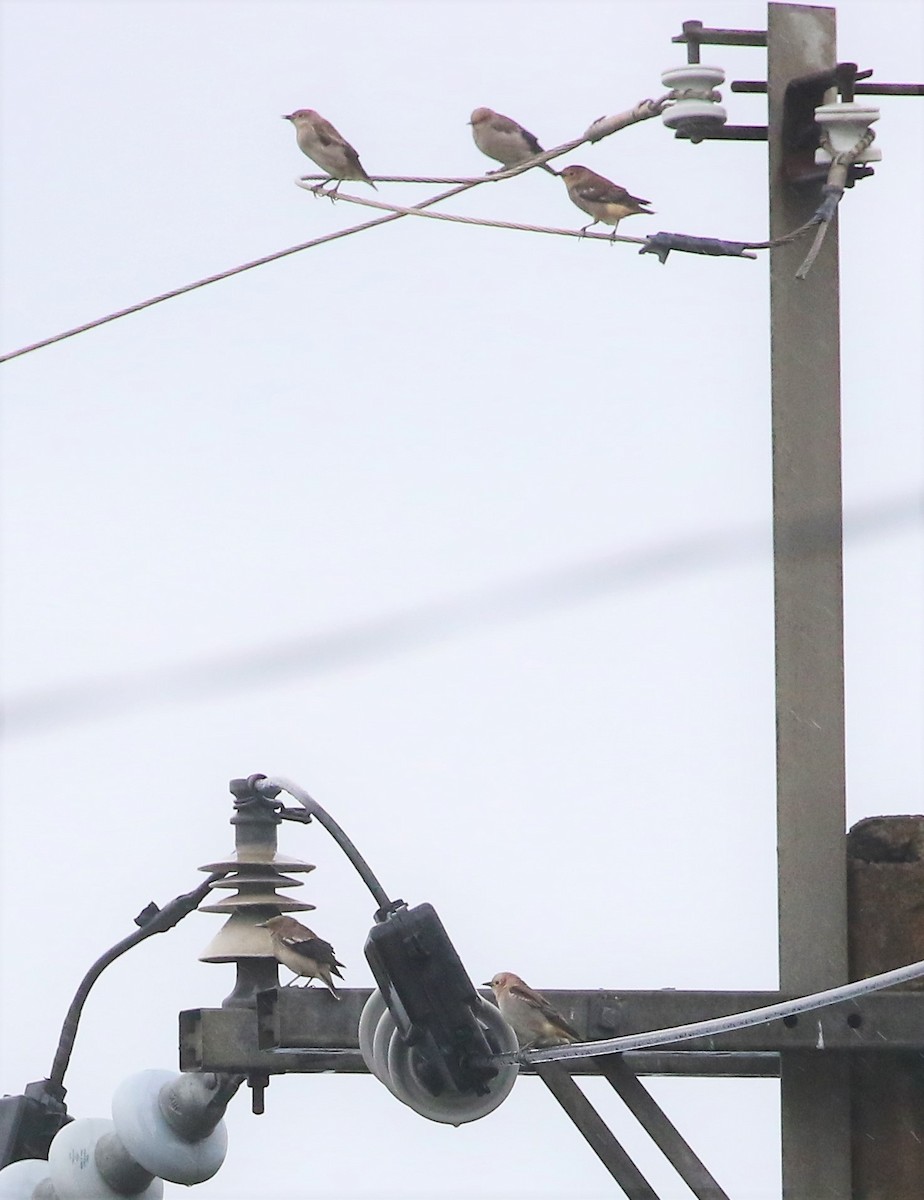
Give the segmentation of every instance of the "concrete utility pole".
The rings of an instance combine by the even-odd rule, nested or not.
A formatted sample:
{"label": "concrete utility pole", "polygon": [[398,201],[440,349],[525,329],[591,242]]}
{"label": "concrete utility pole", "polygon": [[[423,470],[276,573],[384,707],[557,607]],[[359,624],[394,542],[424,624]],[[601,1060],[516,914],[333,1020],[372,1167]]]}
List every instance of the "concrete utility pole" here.
{"label": "concrete utility pole", "polygon": [[[781,991],[807,994],[847,982],[846,823],[844,729],[838,231],[835,216],[819,256],[806,280],[795,278],[807,246],[802,240],[772,249],[770,265],[777,758],[778,890]],[[813,109],[820,89],[806,88],[804,104],[798,104],[792,82],[836,68],[836,15],[833,9],[772,2],[768,7],[768,118],[770,237],[782,237],[810,218],[818,204],[821,180],[808,181],[814,170]],[[783,1195],[794,1200],[851,1200],[849,1091],[846,1059],[794,1050],[781,1055]]]}

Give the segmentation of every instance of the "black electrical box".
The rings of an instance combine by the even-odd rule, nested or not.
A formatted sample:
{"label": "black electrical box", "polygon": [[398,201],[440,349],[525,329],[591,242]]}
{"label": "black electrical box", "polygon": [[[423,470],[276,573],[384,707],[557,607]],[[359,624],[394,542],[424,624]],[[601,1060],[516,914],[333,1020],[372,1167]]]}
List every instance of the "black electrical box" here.
{"label": "black electrical box", "polygon": [[435,1096],[449,1087],[461,1093],[486,1094],[488,1081],[496,1076],[498,1070],[486,1061],[494,1052],[476,1015],[483,1004],[434,908],[426,902],[413,908],[401,907],[386,916],[370,930],[364,952],[401,1036],[421,1058],[419,1076]]}

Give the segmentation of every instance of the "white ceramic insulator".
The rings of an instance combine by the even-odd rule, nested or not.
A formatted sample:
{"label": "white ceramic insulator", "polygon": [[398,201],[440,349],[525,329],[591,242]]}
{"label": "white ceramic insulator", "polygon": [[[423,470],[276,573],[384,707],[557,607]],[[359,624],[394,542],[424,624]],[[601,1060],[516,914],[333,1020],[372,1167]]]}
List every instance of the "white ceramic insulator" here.
{"label": "white ceramic insulator", "polygon": [[692,133],[696,130],[723,125],[727,119],[726,111],[713,96],[714,91],[725,79],[724,69],[700,64],[689,64],[685,66],[664,71],[661,76],[663,84],[680,95],[676,101],[666,107],[662,113],[662,122],[666,127]]}
{"label": "white ceramic insulator", "polygon": [[[851,151],[867,132],[872,124],[880,118],[880,112],[878,108],[854,102],[844,102],[820,106],[814,110],[816,122],[825,130],[835,155]],[[856,157],[855,163],[881,162],[882,152],[873,143]],[[832,162],[832,156],[826,148],[820,147],[816,151],[815,160],[819,165]]]}
{"label": "white ceramic insulator", "polygon": [[23,1159],[10,1164],[0,1170],[0,1200],[31,1200],[36,1187],[45,1180],[50,1178],[50,1170],[48,1161],[37,1159]]}
{"label": "white ceramic insulator", "polygon": [[216,1173],[224,1161],[228,1142],[225,1124],[222,1120],[207,1137],[192,1141],[182,1138],[166,1120],[159,1103],[161,1088],[181,1078],[176,1072],[161,1070],[147,1070],[130,1077],[120,1084],[113,1095],[112,1110],[115,1129],[129,1153],[149,1172],[175,1183],[190,1185],[205,1181]]}
{"label": "white ceramic insulator", "polygon": [[[114,1190],[101,1175],[96,1165],[95,1152],[98,1141],[107,1134],[116,1132],[112,1121],[100,1118],[83,1118],[66,1125],[57,1133],[50,1146],[48,1163],[52,1183],[59,1200],[126,1200],[125,1194]],[[135,1194],[135,1200],[160,1200],[163,1195],[163,1180],[156,1178],[142,1191]]]}
{"label": "white ceramic insulator", "polygon": [[[359,1028],[360,1049],[367,1067],[402,1102],[429,1119],[456,1126],[481,1118],[498,1106],[508,1095],[517,1077],[518,1067],[516,1063],[501,1065],[497,1076],[488,1083],[486,1095],[460,1094],[449,1088],[434,1097],[416,1073],[416,1053],[403,1039],[380,992],[375,990],[364,1007]],[[508,1053],[517,1051],[517,1037],[493,1005],[481,1001],[478,1018],[495,1053]]]}

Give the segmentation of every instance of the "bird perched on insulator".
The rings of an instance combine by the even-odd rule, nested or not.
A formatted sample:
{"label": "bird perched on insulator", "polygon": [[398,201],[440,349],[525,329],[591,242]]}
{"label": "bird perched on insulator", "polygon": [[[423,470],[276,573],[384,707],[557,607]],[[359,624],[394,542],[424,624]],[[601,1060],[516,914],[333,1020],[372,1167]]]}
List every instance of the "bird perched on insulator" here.
{"label": "bird perched on insulator", "polygon": [[305,977],[310,985],[311,980],[316,978],[322,981],[335,999],[340,999],[332,979],[333,974],[342,980],[340,968],[345,966],[337,960],[332,945],[319,937],[311,930],[293,917],[280,915],[261,923],[256,927],[268,929],[271,936],[273,952],[278,962],[295,972],[295,979],[289,981],[288,987],[300,977]]}
{"label": "bird perched on insulator", "polygon": [[[478,149],[488,157],[500,162],[505,170],[517,166],[542,153],[543,149],[534,135],[525,129],[517,122],[487,107],[478,107],[472,112],[470,122],[474,141]],[[543,169],[554,175],[559,174],[548,163],[541,164]]]}
{"label": "bird perched on insulator", "polygon": [[297,143],[304,154],[330,175],[331,179],[318,186],[317,191],[323,190],[331,180],[336,180],[335,187],[325,194],[335,195],[342,181],[349,180],[363,181],[376,188],[362,165],[357,152],[330,123],[314,110],[302,109],[283,116],[295,126]]}
{"label": "bird perched on insulator", "polygon": [[614,226],[614,237],[619,223],[624,218],[631,215],[655,215],[648,207],[651,202],[631,195],[627,190],[583,166],[572,165],[565,168],[559,173],[566,185],[570,199],[580,209],[595,219],[580,231],[585,232],[594,224],[600,222]]}
{"label": "bird perched on insulator", "polygon": [[515,1032],[521,1049],[528,1049],[560,1045],[584,1040],[580,1034],[556,1011],[542,994],[532,989],[516,974],[509,972],[497,973],[486,986],[490,986],[494,993],[500,1013]]}

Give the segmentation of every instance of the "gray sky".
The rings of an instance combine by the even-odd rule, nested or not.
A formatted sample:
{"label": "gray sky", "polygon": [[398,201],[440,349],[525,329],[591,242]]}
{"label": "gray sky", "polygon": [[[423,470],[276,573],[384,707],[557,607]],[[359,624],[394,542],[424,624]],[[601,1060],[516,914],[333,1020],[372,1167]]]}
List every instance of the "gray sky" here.
{"label": "gray sky", "polygon": [[[337,816],[394,893],[435,904],[476,982],[509,968],[537,987],[774,989],[776,941],[767,263],[672,256],[666,266],[632,248],[408,219],[257,269],[3,366],[3,690],[9,725],[3,752],[0,1087],[10,1093],[47,1074],[64,1012],[87,965],[128,930],[142,905],[189,889],[232,844],[228,778],[262,770],[295,778]],[[685,60],[670,39],[690,17],[714,26],[766,27],[764,5],[737,3],[101,3],[3,3],[3,348],[5,352],[168,289],[363,219],[365,211],[316,199],[292,185],[308,169],[282,113],[314,106],[355,143],[370,173],[478,174],[487,169],[465,123],[482,103],[518,118],[549,147],[577,136],[596,117],[661,93],[660,72]],[[880,99],[882,165],[844,198],[841,225],[849,818],[919,810],[924,782],[921,607],[922,355],[920,101]],[[261,1119],[234,1101],[226,1166],[196,1194],[227,1200],[291,1197],[587,1198],[614,1194],[609,1178],[536,1080],[523,1080],[494,1115],[456,1131],[416,1117],[369,1077],[276,1078]],[[113,1089],[134,1070],[176,1065],[176,1012],[221,1003],[234,971],[196,961],[221,919],[197,914],[110,968],[89,1001],[66,1084],[74,1115],[107,1115]],[[658,216],[628,220],[619,231],[639,236],[662,229],[751,241],[767,234],[765,145],[679,142],[653,120],[570,156],[650,199]],[[723,1185],[739,1200],[779,1195],[775,1082],[654,1080],[652,1088]],[[323,830],[283,826],[281,850],[318,864],[298,896],[318,905],[311,924],[334,943],[353,987],[371,983],[362,952],[373,904]],[[839,54],[893,83],[924,79],[921,5],[857,1],[839,5]],[[574,228],[584,223],[557,180],[535,173],[454,200],[446,211]],[[688,1194],[594,1080],[588,1089],[664,1198]],[[763,50],[708,48],[732,78],[765,78]],[[760,123],[765,101],[725,91],[731,122]],[[439,189],[381,185],[382,197],[407,204]]]}

